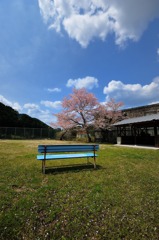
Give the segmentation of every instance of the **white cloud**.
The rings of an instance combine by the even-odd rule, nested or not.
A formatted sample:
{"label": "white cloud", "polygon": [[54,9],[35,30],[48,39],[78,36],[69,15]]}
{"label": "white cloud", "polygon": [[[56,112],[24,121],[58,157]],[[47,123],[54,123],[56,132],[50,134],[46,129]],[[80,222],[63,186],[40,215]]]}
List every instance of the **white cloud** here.
{"label": "white cloud", "polygon": [[45,106],[45,107],[49,107],[52,108],[57,109],[61,107],[61,101],[57,101],[53,102],[49,101],[41,101],[41,104]]}
{"label": "white cloud", "polygon": [[52,88],[54,89],[48,88],[48,90],[47,88],[48,92],[61,92],[61,89],[59,88]]}
{"label": "white cloud", "polygon": [[103,92],[107,95],[106,100],[110,100],[108,99],[113,98],[117,101],[123,101],[125,105],[130,106],[144,105],[149,104],[155,102],[159,102],[159,76],[155,78],[154,78],[152,82],[151,83],[147,85],[135,84],[124,84],[123,82],[119,81],[113,80],[110,82],[109,82],[108,86],[105,86]]}
{"label": "white cloud", "polygon": [[26,103],[26,105],[25,103],[23,107],[26,109],[30,109],[34,110],[39,108],[40,107],[36,104],[32,103]]}
{"label": "white cloud", "polygon": [[38,3],[39,1],[39,5],[40,11],[44,19],[44,21],[48,22],[47,21],[50,19],[48,18],[54,17],[55,12],[53,2],[49,0],[39,0]]}
{"label": "white cloud", "polygon": [[54,118],[52,112],[48,110],[43,110],[39,108],[41,107],[36,108],[38,107],[33,108],[32,106],[31,108],[27,108],[27,112],[26,113],[30,116],[34,118],[36,118],[49,125],[50,125],[50,124],[53,120]]}
{"label": "white cloud", "polygon": [[95,87],[98,87],[98,79],[97,79],[93,77],[88,76],[84,78],[73,79],[75,80],[71,79],[69,79],[66,85],[68,87],[74,87],[78,89],[83,88],[91,89]]}
{"label": "white cloud", "polygon": [[119,45],[124,45],[125,41],[129,39],[135,41],[139,39],[151,21],[159,16],[159,0],[144,1],[146,0],[119,0],[79,0],[81,1],[73,0],[69,0],[65,1],[61,0],[39,0],[39,5],[40,11],[43,17],[45,22],[48,22],[50,28],[54,28],[57,32],[61,32],[64,29],[68,34],[72,38],[81,44],[82,47],[87,47],[91,40],[97,37],[103,40],[107,37],[108,33],[115,33],[115,42]]}
{"label": "white cloud", "polygon": [[12,102],[8,100],[4,97],[1,95],[0,96],[0,102],[7,106],[10,106],[11,107],[17,111],[21,111],[22,109],[22,108],[18,102]]}
{"label": "white cloud", "polygon": [[157,50],[157,54],[159,57],[159,47]]}
{"label": "white cloud", "polygon": [[54,119],[53,115],[51,111],[47,109],[41,109],[39,105],[32,103],[28,103],[24,104],[23,108],[26,109],[26,114],[27,114],[32,117],[35,118],[39,119],[43,122],[49,125],[50,125],[50,124]]}
{"label": "white cloud", "polygon": [[[39,115],[38,119],[39,119],[43,122],[49,125],[52,125],[50,124],[56,120],[56,119],[53,115],[53,113],[47,110],[45,111],[41,111],[41,113]],[[37,115],[36,116],[37,118]]]}
{"label": "white cloud", "polygon": [[71,38],[75,39],[76,41],[80,43],[82,47],[87,47],[87,46],[91,40],[95,37],[98,37],[102,39],[103,40],[105,39],[108,33],[111,29],[111,25],[108,20],[108,16],[107,13],[100,13],[98,16],[94,15],[92,16],[88,14],[82,15],[78,14],[70,16],[68,19],[64,19],[63,24],[65,29]]}
{"label": "white cloud", "polygon": [[26,109],[26,112],[29,116],[41,119],[42,116],[43,118],[43,115],[47,112],[42,110],[41,110],[39,106],[39,105],[32,103],[28,103],[24,104],[23,108]]}

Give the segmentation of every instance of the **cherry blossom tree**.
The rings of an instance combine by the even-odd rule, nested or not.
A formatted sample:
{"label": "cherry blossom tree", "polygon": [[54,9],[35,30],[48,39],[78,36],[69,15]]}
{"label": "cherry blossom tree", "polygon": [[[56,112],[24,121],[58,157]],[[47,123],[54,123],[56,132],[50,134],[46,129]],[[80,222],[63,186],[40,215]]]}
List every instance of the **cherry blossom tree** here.
{"label": "cherry blossom tree", "polygon": [[60,113],[54,114],[57,118],[57,122],[52,125],[54,126],[62,128],[63,132],[62,137],[69,131],[77,129],[77,131],[81,130],[86,133],[89,142],[91,142],[90,129],[95,129],[100,130],[103,135],[105,134],[106,130],[110,130],[113,123],[120,119],[122,115],[121,111],[119,110],[123,103],[121,102],[116,103],[114,99],[112,99],[108,102],[104,104],[100,104],[95,96],[91,93],[87,92],[85,88],[80,89],[73,89],[73,93],[63,99],[62,104],[62,110]]}
{"label": "cherry blossom tree", "polygon": [[63,140],[63,138],[67,132],[73,130],[71,129],[75,129],[76,125],[73,122],[69,121],[68,117],[67,116],[64,112],[60,112],[62,113],[54,114],[57,118],[57,122],[53,123],[51,123],[52,126],[56,128],[59,128],[59,126],[62,130],[60,138],[60,140]]}
{"label": "cherry blossom tree", "polygon": [[95,114],[97,107],[99,104],[95,96],[91,93],[87,92],[85,88],[80,88],[82,89],[73,89],[73,93],[63,99],[62,105],[63,109],[60,113],[54,114],[57,118],[57,121],[56,126],[58,126],[65,130],[65,132],[66,132],[71,129],[76,128],[84,130],[87,134],[88,142],[91,142],[91,138],[89,132],[89,128],[94,124],[94,120]]}
{"label": "cherry blossom tree", "polygon": [[96,111],[95,116],[95,118],[94,125],[96,129],[100,130],[103,137],[103,139],[106,132],[106,131],[111,130],[114,123],[122,119],[123,118],[122,113],[123,112],[119,109],[123,106],[123,103],[121,102],[115,102],[115,100],[113,99],[109,99],[111,100],[103,104],[100,104],[98,108],[98,111]]}
{"label": "cherry blossom tree", "polygon": [[123,103],[122,102],[118,102],[116,103],[114,99],[109,99],[111,100],[103,104],[100,104],[98,108],[98,112],[96,112],[95,124],[97,127],[98,128],[102,128],[107,129],[111,128],[112,124],[113,124],[118,121],[122,117],[122,113],[120,109],[123,105]]}

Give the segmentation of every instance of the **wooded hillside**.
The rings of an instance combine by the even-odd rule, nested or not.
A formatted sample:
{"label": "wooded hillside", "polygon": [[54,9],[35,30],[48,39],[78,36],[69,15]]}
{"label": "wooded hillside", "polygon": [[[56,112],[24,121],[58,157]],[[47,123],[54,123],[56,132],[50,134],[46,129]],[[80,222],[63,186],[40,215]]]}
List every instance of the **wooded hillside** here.
{"label": "wooded hillside", "polygon": [[25,114],[18,114],[20,113],[9,106],[7,106],[2,103],[0,103],[0,127],[17,127],[34,128],[49,128],[49,126],[38,119],[30,117],[29,115]]}

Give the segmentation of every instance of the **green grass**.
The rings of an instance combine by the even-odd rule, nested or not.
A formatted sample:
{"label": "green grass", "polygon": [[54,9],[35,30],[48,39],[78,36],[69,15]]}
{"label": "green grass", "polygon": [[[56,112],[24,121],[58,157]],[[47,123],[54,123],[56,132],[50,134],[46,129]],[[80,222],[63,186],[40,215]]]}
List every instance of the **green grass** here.
{"label": "green grass", "polygon": [[[36,160],[37,148],[38,144],[54,144],[54,141],[22,141],[0,140],[0,146],[1,196],[0,237],[1,240],[15,239],[36,240],[51,239],[72,240],[76,239],[80,240],[87,239],[95,240],[100,239],[112,239],[139,240],[143,239],[154,240],[159,239],[159,150],[136,149],[112,146],[113,145],[100,145],[99,156],[97,160],[98,168],[95,170],[84,165],[86,161],[85,159],[77,160],[48,161],[47,166],[50,167],[44,176],[41,172],[41,162]],[[83,166],[78,166],[70,167],[71,164],[83,164]]]}

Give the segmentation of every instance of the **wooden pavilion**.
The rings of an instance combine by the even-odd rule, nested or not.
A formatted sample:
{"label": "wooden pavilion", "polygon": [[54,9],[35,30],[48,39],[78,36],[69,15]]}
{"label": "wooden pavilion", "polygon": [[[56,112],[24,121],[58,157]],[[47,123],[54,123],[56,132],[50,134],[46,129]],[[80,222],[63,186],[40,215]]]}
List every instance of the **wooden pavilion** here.
{"label": "wooden pavilion", "polygon": [[142,145],[145,146],[151,146],[159,148],[159,113],[155,114],[153,114],[144,116],[131,118],[125,119],[121,121],[114,124],[115,127],[117,127],[117,143],[120,144]]}

